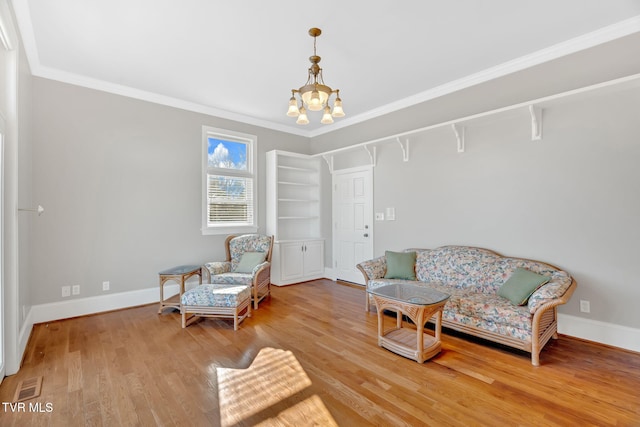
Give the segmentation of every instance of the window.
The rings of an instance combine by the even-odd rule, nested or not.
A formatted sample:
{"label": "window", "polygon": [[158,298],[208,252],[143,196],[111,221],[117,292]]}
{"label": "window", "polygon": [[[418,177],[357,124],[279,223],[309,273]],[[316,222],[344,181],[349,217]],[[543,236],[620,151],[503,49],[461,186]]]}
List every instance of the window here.
{"label": "window", "polygon": [[257,232],[257,226],[256,169],[254,155],[256,148],[257,136],[250,135],[203,126],[203,221],[202,234],[221,234]]}

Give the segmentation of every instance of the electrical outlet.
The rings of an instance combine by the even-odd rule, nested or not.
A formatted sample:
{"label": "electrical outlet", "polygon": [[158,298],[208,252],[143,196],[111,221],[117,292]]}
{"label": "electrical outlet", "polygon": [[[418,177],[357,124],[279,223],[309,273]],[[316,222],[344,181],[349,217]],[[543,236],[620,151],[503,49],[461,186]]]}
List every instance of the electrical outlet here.
{"label": "electrical outlet", "polygon": [[110,290],[110,282],[108,281],[103,281],[102,284],[102,289],[103,291],[107,291]]}
{"label": "electrical outlet", "polygon": [[62,297],[69,297],[71,294],[71,287],[69,286],[63,286],[62,289]]}
{"label": "electrical outlet", "polygon": [[79,295],[80,293],[80,285],[74,285],[72,288],[72,295]]}
{"label": "electrical outlet", "polygon": [[590,301],[586,300],[580,300],[580,311],[584,313],[590,313]]}

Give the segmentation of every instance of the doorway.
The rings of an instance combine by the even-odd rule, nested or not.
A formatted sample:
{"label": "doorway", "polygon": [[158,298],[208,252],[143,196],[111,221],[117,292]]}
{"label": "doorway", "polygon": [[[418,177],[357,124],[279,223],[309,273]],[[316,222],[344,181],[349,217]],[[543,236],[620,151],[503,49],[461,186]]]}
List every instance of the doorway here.
{"label": "doorway", "polygon": [[333,221],[333,266],[336,272],[337,279],[364,285],[364,278],[361,273],[356,267],[357,263],[373,258],[373,175],[372,167],[364,167],[335,171],[332,176],[333,193],[332,197]]}

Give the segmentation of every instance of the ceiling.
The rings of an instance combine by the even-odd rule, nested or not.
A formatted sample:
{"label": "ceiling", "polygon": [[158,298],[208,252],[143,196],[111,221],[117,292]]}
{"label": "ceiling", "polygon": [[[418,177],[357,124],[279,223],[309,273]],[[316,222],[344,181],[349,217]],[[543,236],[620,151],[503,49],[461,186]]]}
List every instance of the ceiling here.
{"label": "ceiling", "polygon": [[[405,0],[401,2],[361,0],[312,2],[289,0],[270,2],[262,0],[227,1],[205,0],[25,0],[12,2],[32,73],[39,76],[306,136],[316,136],[489,81],[640,32],[640,0],[543,0],[524,2],[509,0]],[[321,112],[309,112],[310,124],[302,127],[285,114],[292,89],[302,86],[306,81],[309,56],[313,53],[313,39],[307,34],[310,27],[320,27],[324,33],[317,39],[317,54],[321,56],[325,83],[339,90],[347,116],[330,125],[320,125]]]}

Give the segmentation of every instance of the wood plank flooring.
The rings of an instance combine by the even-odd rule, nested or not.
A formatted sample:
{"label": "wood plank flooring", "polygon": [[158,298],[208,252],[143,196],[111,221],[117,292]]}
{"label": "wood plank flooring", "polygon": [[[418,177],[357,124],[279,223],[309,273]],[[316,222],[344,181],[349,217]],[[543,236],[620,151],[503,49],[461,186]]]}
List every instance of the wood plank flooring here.
{"label": "wood plank flooring", "polygon": [[[167,310],[158,316],[156,304],[113,312],[35,325],[20,372],[4,379],[0,387],[0,426],[191,426],[242,425],[439,426],[514,426],[640,426],[640,354],[562,336],[548,344],[541,354],[542,367],[532,367],[529,355],[443,331],[443,352],[421,365],[376,346],[377,319],[374,312],[364,312],[364,290],[324,279],[286,287],[273,287],[272,295],[234,332],[231,320],[204,319],[182,330],[179,313]],[[43,375],[41,395],[25,403],[24,411],[9,406],[20,380]]]}

